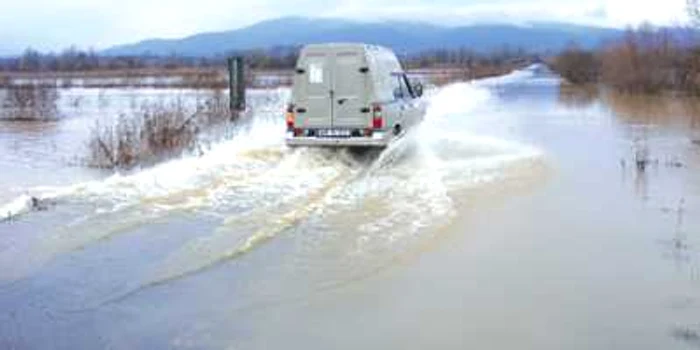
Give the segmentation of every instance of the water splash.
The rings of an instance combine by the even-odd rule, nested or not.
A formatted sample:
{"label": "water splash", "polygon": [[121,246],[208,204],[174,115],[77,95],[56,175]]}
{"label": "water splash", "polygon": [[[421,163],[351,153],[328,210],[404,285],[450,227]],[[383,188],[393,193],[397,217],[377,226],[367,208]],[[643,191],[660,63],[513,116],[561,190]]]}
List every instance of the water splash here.
{"label": "water splash", "polygon": [[[359,259],[365,259],[366,264],[356,264],[363,273],[385,263],[412,246],[434,236],[434,228],[451,220],[456,214],[453,198],[460,189],[490,184],[505,178],[508,164],[538,158],[542,153],[531,147],[470,132],[469,121],[481,122],[483,106],[492,104],[494,96],[488,89],[473,83],[457,83],[429,94],[430,105],[424,123],[381,153],[358,156],[348,152],[311,149],[288,149],[283,145],[284,121],[279,115],[289,91],[274,91],[250,122],[238,128],[231,139],[214,144],[201,155],[191,155],[130,174],[118,174],[105,179],[62,187],[30,189],[29,195],[61,201],[91,203],[94,209],[33,246],[30,253],[35,269],[59,255],[78,250],[178,212],[216,212],[223,222],[209,234],[202,234],[173,253],[127,294],[161,285],[202,272],[220,264],[240,258],[300,223],[311,226],[311,232],[298,238],[301,252],[295,259],[303,264],[317,268],[326,260],[331,259],[326,265],[345,270]],[[19,213],[28,212],[27,197],[21,197],[6,206]],[[326,254],[327,249],[335,249],[333,254]]]}
{"label": "water splash", "polygon": [[0,221],[9,221],[16,217],[23,215],[31,211],[32,205],[32,201],[34,197],[25,194],[18,197],[14,200],[4,206],[0,207],[0,218],[2,218]]}

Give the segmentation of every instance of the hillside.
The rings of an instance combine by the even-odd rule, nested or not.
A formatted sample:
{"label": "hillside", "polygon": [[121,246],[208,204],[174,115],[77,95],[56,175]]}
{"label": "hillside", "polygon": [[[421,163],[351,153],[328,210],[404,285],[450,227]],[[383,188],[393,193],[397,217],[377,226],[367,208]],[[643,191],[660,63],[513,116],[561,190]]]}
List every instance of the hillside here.
{"label": "hillside", "polygon": [[585,47],[595,47],[606,41],[620,36],[622,32],[616,29],[603,28],[556,23],[535,23],[521,26],[511,25],[478,25],[458,27],[443,27],[423,23],[395,21],[385,22],[362,22],[334,19],[315,19],[295,17],[287,17],[263,22],[247,27],[230,31],[198,34],[179,39],[149,39],[137,43],[121,45],[106,49],[102,53],[106,55],[139,55],[143,54],[160,55],[211,56],[233,51],[270,48],[324,42],[363,42],[388,46],[400,53],[412,53],[427,49],[467,47],[476,51],[487,52],[507,47],[539,52],[560,50],[573,42]]}

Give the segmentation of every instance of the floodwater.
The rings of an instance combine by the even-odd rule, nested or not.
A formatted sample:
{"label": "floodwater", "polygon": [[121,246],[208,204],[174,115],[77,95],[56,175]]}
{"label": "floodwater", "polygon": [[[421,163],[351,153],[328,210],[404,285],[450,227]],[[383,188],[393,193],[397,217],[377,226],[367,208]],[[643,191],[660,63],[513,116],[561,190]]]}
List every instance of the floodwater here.
{"label": "floodwater", "polygon": [[[700,347],[700,150],[696,103],[692,99],[625,96],[560,87],[560,79],[540,69],[528,69],[497,78],[445,86],[429,91],[430,106],[424,124],[382,153],[285,148],[283,141],[284,121],[280,114],[290,91],[284,89],[251,91],[251,111],[244,121],[208,140],[201,150],[155,166],[114,175],[80,166],[80,152],[93,119],[128,108],[129,100],[170,93],[194,100],[198,91],[67,89],[59,100],[61,120],[45,123],[0,123],[0,212],[11,213],[12,219],[0,224],[0,348],[227,349],[359,349],[465,349],[689,349]],[[31,197],[40,198],[47,210],[31,211]]]}

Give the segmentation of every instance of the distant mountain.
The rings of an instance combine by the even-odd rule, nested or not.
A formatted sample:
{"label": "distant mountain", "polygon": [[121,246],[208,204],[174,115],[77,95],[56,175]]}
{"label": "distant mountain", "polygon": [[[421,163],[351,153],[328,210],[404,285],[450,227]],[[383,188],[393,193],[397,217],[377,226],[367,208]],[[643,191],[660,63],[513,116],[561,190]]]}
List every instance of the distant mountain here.
{"label": "distant mountain", "polygon": [[363,42],[388,46],[401,53],[411,53],[429,49],[466,47],[482,53],[508,47],[512,49],[520,48],[530,51],[557,51],[573,43],[589,48],[597,46],[606,41],[620,36],[622,31],[615,29],[556,23],[534,23],[526,25],[478,25],[458,27],[443,27],[417,22],[390,21],[386,22],[361,22],[338,19],[315,19],[295,17],[287,17],[279,19],[264,21],[254,25],[236,30],[221,32],[199,34],[180,39],[151,39],[132,44],[116,46],[102,51],[106,55],[165,55],[176,54],[188,56],[211,56],[233,51],[257,49],[325,42]]}

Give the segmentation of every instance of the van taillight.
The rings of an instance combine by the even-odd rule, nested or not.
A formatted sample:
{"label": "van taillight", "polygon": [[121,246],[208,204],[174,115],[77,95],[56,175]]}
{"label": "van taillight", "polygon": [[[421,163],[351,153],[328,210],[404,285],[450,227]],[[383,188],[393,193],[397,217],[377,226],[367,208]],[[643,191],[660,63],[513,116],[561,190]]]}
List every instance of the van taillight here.
{"label": "van taillight", "polygon": [[376,104],[372,106],[372,128],[375,129],[382,129],[384,126],[384,122],[382,113],[382,109],[381,105]]}
{"label": "van taillight", "polygon": [[288,104],[286,112],[286,121],[287,129],[289,130],[293,130],[294,128],[295,120],[294,105],[292,104]]}

